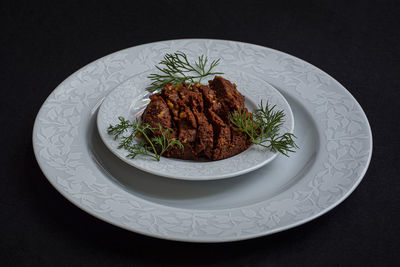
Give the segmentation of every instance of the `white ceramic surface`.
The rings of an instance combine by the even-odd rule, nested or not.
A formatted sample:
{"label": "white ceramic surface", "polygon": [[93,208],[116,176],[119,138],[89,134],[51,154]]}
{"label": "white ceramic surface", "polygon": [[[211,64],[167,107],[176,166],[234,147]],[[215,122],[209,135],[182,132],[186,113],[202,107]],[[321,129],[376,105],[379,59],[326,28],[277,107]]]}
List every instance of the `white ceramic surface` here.
{"label": "white ceramic surface", "polygon": [[[182,160],[162,157],[159,162],[152,158],[143,156],[138,156],[133,159],[126,157],[130,153],[123,149],[118,149],[120,139],[114,140],[113,136],[109,135],[107,131],[108,126],[117,124],[119,122],[118,117],[121,116],[132,120],[140,115],[149,102],[148,94],[145,89],[151,83],[146,76],[157,70],[152,70],[132,77],[114,89],[106,98],[100,107],[97,119],[97,124],[100,135],[107,147],[122,160],[131,165],[140,169],[154,174],[171,178],[186,180],[211,180],[231,177],[244,174],[259,168],[263,166],[275,158],[278,154],[272,152],[268,149],[255,145],[239,154],[224,160],[214,161],[200,161]],[[264,104],[268,102],[272,105],[276,105],[276,110],[282,110],[285,114],[285,121],[281,128],[280,133],[293,132],[294,126],[293,115],[289,105],[283,96],[273,87],[261,79],[237,70],[232,70],[221,68],[218,69],[224,72],[224,77],[237,84],[239,91],[246,96],[246,105],[250,110],[254,110],[262,99]]]}
{"label": "white ceramic surface", "polygon": [[[325,213],[343,201],[359,184],[368,167],[372,152],[372,136],[368,121],[360,106],[347,90],[329,75],[308,63],[290,55],[271,49],[251,44],[220,40],[186,39],[152,43],[123,50],[104,57],[86,66],[70,76],[53,91],[38,113],[33,132],[33,145],[36,157],[43,172],[54,187],[70,201],[87,212],[105,221],[128,230],[160,238],[196,242],[220,242],[246,239],[278,232],[304,223]],[[258,77],[270,83],[282,93],[288,101],[293,111],[298,145],[300,149],[288,159],[280,156],[265,166],[247,174],[227,179],[207,181],[185,181],[160,177],[139,170],[123,162],[106,148],[98,134],[96,123],[97,108],[110,91],[131,77],[152,69],[164,53],[179,50],[191,54],[204,54],[211,58],[221,58],[224,65]]]}

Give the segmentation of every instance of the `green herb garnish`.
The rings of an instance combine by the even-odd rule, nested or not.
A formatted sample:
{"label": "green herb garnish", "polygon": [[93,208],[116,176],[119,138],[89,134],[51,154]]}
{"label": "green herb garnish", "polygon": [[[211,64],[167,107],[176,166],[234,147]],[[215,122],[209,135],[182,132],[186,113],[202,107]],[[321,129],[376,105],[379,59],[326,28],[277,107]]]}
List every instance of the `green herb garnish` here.
{"label": "green herb garnish", "polygon": [[[146,123],[143,123],[137,120],[133,122],[131,122],[122,117],[119,117],[120,122],[115,125],[110,125],[107,130],[109,135],[113,135],[115,140],[119,138],[124,132],[131,130],[130,134],[126,136],[122,136],[118,147],[119,149],[123,148],[129,152],[128,157],[133,159],[138,155],[150,156],[159,161],[161,156],[171,147],[177,145],[180,149],[184,148],[181,142],[171,136],[172,132],[172,128],[165,129],[159,124],[159,128],[155,128]],[[143,136],[145,141],[134,142],[137,136]],[[160,135],[154,136],[153,135],[157,129],[160,133]]]}
{"label": "green herb garnish", "polygon": [[192,64],[189,62],[187,57],[185,53],[179,51],[172,54],[168,54],[168,53],[164,56],[163,60],[158,63],[164,67],[156,66],[157,69],[161,71],[161,74],[150,74],[148,77],[152,82],[150,86],[146,88],[149,92],[153,92],[164,87],[166,84],[170,83],[174,86],[185,82],[191,84],[200,83],[202,79],[211,75],[224,74],[220,72],[215,72],[211,71],[219,64],[220,59],[213,60],[207,68],[208,58],[203,55],[199,56],[197,61]]}
{"label": "green herb garnish", "polygon": [[298,148],[293,139],[295,135],[291,133],[286,133],[279,135],[280,128],[283,124],[285,115],[283,111],[274,111],[275,105],[270,107],[268,101],[264,108],[262,101],[259,106],[253,113],[248,113],[244,110],[239,110],[229,115],[230,120],[237,129],[247,134],[250,138],[252,143],[256,144],[269,149],[273,152],[279,152],[288,157],[288,152],[295,152],[294,149]]}

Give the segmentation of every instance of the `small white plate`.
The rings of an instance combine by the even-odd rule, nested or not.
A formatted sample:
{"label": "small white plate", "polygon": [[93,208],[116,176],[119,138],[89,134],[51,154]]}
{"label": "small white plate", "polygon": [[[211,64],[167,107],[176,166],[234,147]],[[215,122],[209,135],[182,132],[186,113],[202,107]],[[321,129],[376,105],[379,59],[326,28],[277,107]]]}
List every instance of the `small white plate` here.
{"label": "small white plate", "polygon": [[[100,108],[97,119],[98,130],[103,141],[110,150],[122,160],[131,165],[144,171],[161,176],[178,179],[187,180],[210,180],[226,178],[241,175],[257,169],[271,161],[277,156],[277,152],[273,153],[268,149],[255,145],[250,146],[248,149],[232,157],[217,161],[203,161],[185,160],[162,157],[159,162],[150,157],[142,156],[138,156],[133,159],[126,157],[129,153],[123,149],[118,149],[119,139],[116,140],[106,132],[109,125],[114,125],[119,122],[118,117],[122,116],[132,121],[136,118],[139,117],[149,102],[149,94],[145,89],[150,82],[147,76],[156,69],[132,77],[114,89],[106,98]],[[245,106],[251,111],[255,109],[262,99],[264,104],[268,102],[272,105],[276,105],[276,110],[282,110],[285,114],[285,120],[280,130],[281,134],[288,132],[293,133],[294,125],[293,115],[290,107],[285,98],[274,88],[266,82],[254,76],[235,70],[220,68],[218,69],[224,72],[224,77],[236,84],[238,89],[246,98]]]}
{"label": "small white plate", "polygon": [[[88,213],[109,223],[131,231],[159,238],[193,242],[221,242],[248,239],[278,232],[303,224],[329,211],[349,196],[361,181],[368,168],[372,153],[372,135],[368,120],[359,104],[345,88],[329,75],[307,62],[276,50],[256,45],[232,41],[197,39],[186,39],[151,43],[119,51],[91,63],[74,73],[59,85],[46,100],[38,113],[33,130],[33,148],[40,167],[49,181],[64,197]],[[153,69],[165,53],[170,53],[178,50],[192,56],[203,54],[210,58],[221,58],[221,66],[251,74],[271,84],[283,94],[289,103],[294,113],[296,140],[300,148],[288,158],[279,155],[270,164],[246,174],[228,179],[202,181],[189,181],[165,178],[142,171],[123,162],[106,147],[99,136],[96,124],[98,108],[109,92],[130,78]]]}

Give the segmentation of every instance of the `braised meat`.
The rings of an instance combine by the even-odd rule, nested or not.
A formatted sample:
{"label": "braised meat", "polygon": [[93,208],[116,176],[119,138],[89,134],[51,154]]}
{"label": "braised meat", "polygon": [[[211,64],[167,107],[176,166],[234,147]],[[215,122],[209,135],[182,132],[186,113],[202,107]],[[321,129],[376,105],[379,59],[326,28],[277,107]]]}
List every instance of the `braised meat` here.
{"label": "braised meat", "polygon": [[[163,129],[171,128],[173,130],[172,137],[177,138],[184,146],[183,150],[173,146],[164,156],[185,159],[197,159],[203,157],[213,160],[218,160],[227,158],[235,155],[245,150],[250,146],[251,142],[246,134],[235,129],[229,119],[229,114],[239,109],[245,109],[244,104],[245,98],[237,89],[235,84],[217,75],[207,86],[198,84],[192,85],[182,84],[175,86],[168,84],[161,90],[161,93],[155,94],[150,97],[151,101],[142,115],[142,121],[158,128],[160,124]],[[160,134],[156,130],[155,135]]]}
{"label": "braised meat", "polygon": [[[160,95],[156,94],[150,96],[151,101],[148,105],[143,114],[142,117],[143,122],[148,124],[154,128],[159,128],[160,123],[163,129],[172,128],[172,122],[170,113],[168,109],[168,107],[164,100]],[[155,134],[160,134],[158,130]]]}

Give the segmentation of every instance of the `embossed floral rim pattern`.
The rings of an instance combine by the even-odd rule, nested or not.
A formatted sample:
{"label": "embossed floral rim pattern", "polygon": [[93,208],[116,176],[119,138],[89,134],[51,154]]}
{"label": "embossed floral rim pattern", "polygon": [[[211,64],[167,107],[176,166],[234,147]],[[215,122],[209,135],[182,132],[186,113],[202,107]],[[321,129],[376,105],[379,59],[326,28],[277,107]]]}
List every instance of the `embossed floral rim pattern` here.
{"label": "embossed floral rim pattern", "polygon": [[[35,122],[33,134],[33,144],[35,155],[42,170],[52,185],[64,196],[73,203],[87,212],[107,222],[132,231],[159,238],[196,242],[219,242],[241,240],[266,235],[287,229],[306,222],[323,214],[342,202],[358,185],[367,170],[372,154],[372,135],[368,121],[360,106],[345,88],[327,74],[308,63],[287,54],[260,46],[238,42],[218,40],[196,39],[185,39],[152,43],[123,50],[104,57],[82,68],[62,82],[51,94],[40,109]],[[127,192],[112,182],[97,168],[87,145],[88,122],[102,99],[114,88],[134,75],[150,70],[160,59],[164,53],[181,50],[190,55],[204,54],[211,58],[221,58],[223,65],[232,68],[236,68],[265,80],[286,94],[293,96],[309,111],[318,128],[320,135],[320,150],[317,155],[316,166],[302,178],[301,183],[267,200],[247,206],[220,210],[194,210],[175,208],[153,203]]]}

